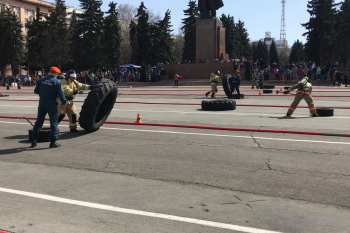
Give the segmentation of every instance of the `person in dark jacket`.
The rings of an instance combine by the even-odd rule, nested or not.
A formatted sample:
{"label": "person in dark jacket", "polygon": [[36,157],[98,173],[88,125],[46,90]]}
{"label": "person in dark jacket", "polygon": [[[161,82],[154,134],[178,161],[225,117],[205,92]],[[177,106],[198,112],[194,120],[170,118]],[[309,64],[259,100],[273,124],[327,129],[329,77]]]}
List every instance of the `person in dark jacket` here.
{"label": "person in dark jacket", "polygon": [[57,106],[57,102],[58,98],[62,101],[62,106],[66,106],[66,99],[63,92],[62,88],[62,84],[57,78],[58,74],[62,72],[56,67],[51,67],[50,72],[48,76],[39,80],[35,88],[34,93],[39,95],[40,97],[38,109],[37,119],[33,128],[33,140],[31,146],[33,148],[37,146],[37,140],[40,130],[43,125],[46,115],[49,114],[50,122],[50,129],[51,127],[50,138],[51,142],[49,148],[56,148],[61,146],[56,143],[57,137],[58,113]]}

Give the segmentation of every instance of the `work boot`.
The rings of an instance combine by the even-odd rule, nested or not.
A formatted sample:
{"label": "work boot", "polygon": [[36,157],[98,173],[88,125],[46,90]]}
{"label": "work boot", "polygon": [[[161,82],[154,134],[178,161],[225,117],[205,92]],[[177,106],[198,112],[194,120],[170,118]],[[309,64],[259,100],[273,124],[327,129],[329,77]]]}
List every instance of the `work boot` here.
{"label": "work boot", "polygon": [[210,93],[211,92],[209,92],[208,91],[205,95],[207,98]]}
{"label": "work boot", "polygon": [[31,144],[31,148],[35,148],[37,145],[37,138],[33,138],[33,140]]}
{"label": "work boot", "polygon": [[213,93],[211,97],[211,98],[215,98],[215,93]]}
{"label": "work boot", "polygon": [[56,139],[51,139],[51,142],[49,148],[57,148],[61,146],[61,145],[56,143]]}
{"label": "work boot", "polygon": [[291,117],[291,114],[287,113],[286,117]]}
{"label": "work boot", "polygon": [[70,132],[80,132],[76,129],[70,129]]}

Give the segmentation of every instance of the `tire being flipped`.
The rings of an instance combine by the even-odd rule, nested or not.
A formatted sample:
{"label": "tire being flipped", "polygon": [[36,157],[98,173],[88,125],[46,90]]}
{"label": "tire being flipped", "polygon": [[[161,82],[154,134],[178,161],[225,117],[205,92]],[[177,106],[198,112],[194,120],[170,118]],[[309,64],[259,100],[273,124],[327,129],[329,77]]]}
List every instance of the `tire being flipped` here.
{"label": "tire being flipped", "polygon": [[110,80],[104,79],[98,81],[96,85],[95,84],[85,100],[80,113],[79,122],[80,126],[88,132],[91,133],[97,131],[104,123],[106,121],[112,110],[116,101],[118,93],[118,88],[116,84]]}
{"label": "tire being flipped", "polygon": [[321,108],[316,110],[318,115],[321,116],[326,116],[324,117],[330,116],[334,116],[334,109],[326,108]]}
{"label": "tire being flipped", "polygon": [[236,102],[232,100],[203,100],[201,106],[202,106],[202,110],[209,111],[220,111],[235,110],[236,108]]}
{"label": "tire being flipped", "polygon": [[222,79],[222,83],[224,91],[227,97],[230,98],[232,97],[231,86],[230,87],[231,83],[231,79],[232,75],[228,74],[226,74]]}

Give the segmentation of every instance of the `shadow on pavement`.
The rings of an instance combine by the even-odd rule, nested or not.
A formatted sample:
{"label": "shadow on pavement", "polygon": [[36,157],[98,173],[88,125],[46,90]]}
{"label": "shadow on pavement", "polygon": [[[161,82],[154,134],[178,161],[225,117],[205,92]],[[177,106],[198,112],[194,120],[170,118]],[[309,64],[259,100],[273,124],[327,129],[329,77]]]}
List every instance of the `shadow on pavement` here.
{"label": "shadow on pavement", "polygon": [[311,117],[290,117],[284,116],[282,117],[270,117],[268,118],[283,120],[294,120],[298,119],[313,118]]}
{"label": "shadow on pavement", "polygon": [[19,153],[27,151],[40,151],[49,149],[49,144],[47,144],[47,148],[40,148],[36,149],[30,148],[30,143],[28,143],[30,141],[27,141],[27,142],[28,146],[26,147],[15,148],[9,149],[0,150],[0,155],[6,155]]}
{"label": "shadow on pavement", "polygon": [[[59,136],[59,140],[57,141],[65,140],[69,140],[83,136],[87,134],[89,134],[85,131],[80,131],[76,133],[66,132],[61,132]],[[29,146],[30,142],[29,137],[28,135],[14,135],[12,136],[8,136],[3,138],[3,139],[10,140],[19,140],[18,143],[28,144]],[[43,142],[44,143],[50,143],[48,142]],[[41,142],[39,142],[39,143],[43,143]],[[1,150],[0,153],[1,155]]]}

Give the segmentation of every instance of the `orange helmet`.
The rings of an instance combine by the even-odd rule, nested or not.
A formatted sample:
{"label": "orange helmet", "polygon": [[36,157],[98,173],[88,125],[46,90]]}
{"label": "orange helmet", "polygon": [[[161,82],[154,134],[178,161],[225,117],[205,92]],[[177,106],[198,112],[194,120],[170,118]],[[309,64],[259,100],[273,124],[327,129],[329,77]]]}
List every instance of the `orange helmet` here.
{"label": "orange helmet", "polygon": [[236,73],[240,73],[240,71],[238,70],[236,70]]}

